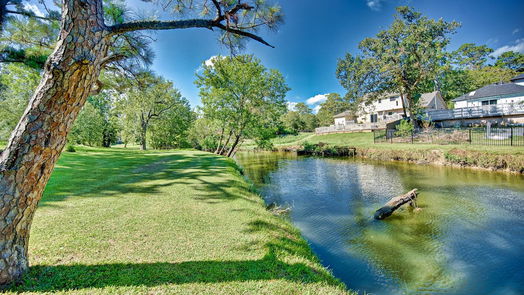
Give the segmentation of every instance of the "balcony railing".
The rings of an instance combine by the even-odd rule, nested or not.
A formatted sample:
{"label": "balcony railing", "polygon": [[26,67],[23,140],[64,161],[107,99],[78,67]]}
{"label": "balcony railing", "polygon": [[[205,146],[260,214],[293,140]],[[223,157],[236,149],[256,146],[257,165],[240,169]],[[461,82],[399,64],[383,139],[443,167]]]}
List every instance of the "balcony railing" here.
{"label": "balcony railing", "polygon": [[386,125],[385,121],[380,123],[362,123],[364,124],[351,123],[343,125],[341,124],[337,125],[333,125],[326,127],[319,127],[315,129],[316,134],[330,133],[355,132],[366,131],[370,131],[378,129],[385,129]]}
{"label": "balcony railing", "polygon": [[492,117],[513,115],[524,114],[524,104],[514,103],[506,103],[508,104],[503,104],[480,106],[473,107],[459,108],[448,110],[431,110],[426,112],[427,116],[433,121],[438,121],[460,119],[467,119],[488,117]]}

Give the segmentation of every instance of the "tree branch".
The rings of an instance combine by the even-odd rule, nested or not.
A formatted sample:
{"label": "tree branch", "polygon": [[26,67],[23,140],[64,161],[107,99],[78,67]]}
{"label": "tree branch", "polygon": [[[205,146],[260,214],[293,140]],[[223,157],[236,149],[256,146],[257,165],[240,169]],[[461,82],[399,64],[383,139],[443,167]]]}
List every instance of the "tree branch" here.
{"label": "tree branch", "polygon": [[138,21],[114,25],[109,27],[110,35],[124,34],[124,33],[142,30],[168,30],[175,29],[198,28],[206,28],[211,30],[215,27],[233,34],[250,38],[270,47],[275,48],[259,36],[249,32],[233,28],[220,23],[220,21],[203,19],[189,19],[191,20],[169,21]]}
{"label": "tree branch", "polygon": [[101,67],[103,67],[112,62],[113,62],[117,61],[122,60],[128,57],[127,55],[123,54],[114,54],[109,56],[108,56],[102,59],[101,62]]}
{"label": "tree branch", "polygon": [[272,48],[276,48],[275,47],[264,40],[264,39],[259,36],[252,33],[228,27],[220,23],[219,23],[214,26],[228,32],[238,35],[250,38]]}
{"label": "tree branch", "polygon": [[166,30],[175,29],[198,28],[207,28],[212,30],[212,28],[214,25],[214,21],[205,19],[189,19],[191,20],[167,21],[138,21],[125,23],[121,24],[117,24],[109,27],[110,33],[112,35],[122,34],[124,33],[142,30]]}
{"label": "tree branch", "polygon": [[35,15],[33,12],[25,11],[18,11],[10,10],[6,9],[5,12],[6,13],[16,14],[28,17],[32,17],[38,19],[49,21],[59,21],[61,20],[57,18],[45,17]]}

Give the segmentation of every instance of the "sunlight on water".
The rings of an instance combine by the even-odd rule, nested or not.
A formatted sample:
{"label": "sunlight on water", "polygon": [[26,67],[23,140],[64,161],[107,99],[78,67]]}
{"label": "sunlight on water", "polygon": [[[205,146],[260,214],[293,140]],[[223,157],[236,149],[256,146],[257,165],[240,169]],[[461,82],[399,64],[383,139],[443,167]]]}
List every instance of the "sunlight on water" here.
{"label": "sunlight on water", "polygon": [[[292,207],[291,218],[324,264],[351,289],[374,294],[524,294],[524,177],[520,176],[450,168],[341,159],[328,159],[300,157],[291,154],[271,153],[244,153],[237,156],[247,175],[257,186],[268,203],[272,202]],[[392,197],[417,187],[420,192],[418,204],[423,210],[416,212],[409,209],[400,209],[384,221],[372,220],[373,213]]]}

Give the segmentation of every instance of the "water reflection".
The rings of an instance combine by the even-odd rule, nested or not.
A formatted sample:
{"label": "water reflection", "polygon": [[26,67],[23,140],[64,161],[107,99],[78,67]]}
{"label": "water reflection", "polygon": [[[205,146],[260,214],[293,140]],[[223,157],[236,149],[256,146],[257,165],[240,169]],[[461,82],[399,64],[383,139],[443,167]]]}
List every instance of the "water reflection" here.
{"label": "water reflection", "polygon": [[[456,294],[524,294],[524,256],[524,178],[520,176],[429,166],[390,164],[338,159],[302,158],[291,154],[253,153],[237,155],[237,159],[268,201],[293,206],[291,217],[326,266],[332,269],[333,273],[353,289],[375,294],[447,293]],[[380,222],[372,220],[372,213],[391,197],[405,192],[416,187],[421,191],[418,204],[423,210],[416,213],[407,209],[396,212],[392,217]]]}

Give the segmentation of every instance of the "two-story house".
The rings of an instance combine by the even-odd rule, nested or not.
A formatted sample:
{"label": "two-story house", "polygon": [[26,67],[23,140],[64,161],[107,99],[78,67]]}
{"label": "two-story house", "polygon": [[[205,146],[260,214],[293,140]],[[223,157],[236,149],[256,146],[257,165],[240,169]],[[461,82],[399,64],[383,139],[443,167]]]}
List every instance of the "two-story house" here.
{"label": "two-story house", "polygon": [[[388,95],[380,99],[376,100],[370,105],[363,105],[357,120],[358,122],[367,123],[378,123],[382,122],[386,123],[402,119],[404,116],[402,100],[399,94],[393,94],[392,95]],[[422,94],[418,100],[419,107],[429,110],[437,110],[448,109],[439,91],[434,91],[434,92]],[[407,102],[405,102],[406,106]]]}

